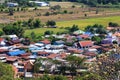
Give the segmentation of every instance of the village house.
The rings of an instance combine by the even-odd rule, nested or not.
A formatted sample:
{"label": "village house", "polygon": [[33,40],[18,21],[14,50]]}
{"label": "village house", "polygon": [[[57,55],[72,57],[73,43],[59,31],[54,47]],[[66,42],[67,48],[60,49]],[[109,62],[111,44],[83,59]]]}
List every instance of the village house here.
{"label": "village house", "polygon": [[92,41],[80,41],[78,44],[78,45],[81,49],[85,49],[93,46],[94,45]]}

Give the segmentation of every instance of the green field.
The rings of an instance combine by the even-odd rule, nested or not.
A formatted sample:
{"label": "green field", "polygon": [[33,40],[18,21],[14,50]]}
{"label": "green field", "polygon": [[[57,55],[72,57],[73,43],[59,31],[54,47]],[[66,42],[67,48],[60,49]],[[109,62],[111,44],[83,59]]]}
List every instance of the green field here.
{"label": "green field", "polygon": [[65,30],[66,29],[54,28],[38,28],[36,29],[26,30],[25,32],[25,36],[28,36],[32,33],[30,32],[35,32],[36,35],[43,35],[45,31],[49,31],[47,30],[52,31],[55,33],[60,32],[64,32]]}
{"label": "green field", "polygon": [[36,35],[40,35],[44,34],[45,31],[49,30],[55,32],[53,33],[59,32],[63,32],[66,30],[64,29],[60,29],[61,26],[62,27],[70,27],[74,24],[78,25],[81,30],[84,30],[85,27],[89,25],[97,24],[101,24],[105,26],[107,26],[109,22],[115,22],[119,24],[120,24],[120,16],[113,16],[111,17],[107,17],[95,18],[85,19],[77,20],[65,21],[57,22],[57,25],[59,28],[41,28],[29,30],[26,30],[25,33],[26,36],[30,35],[31,32],[35,32]]}
{"label": "green field", "polygon": [[107,26],[109,22],[115,22],[119,24],[120,24],[120,16],[113,16],[109,17],[105,17],[97,18],[83,19],[79,20],[65,21],[57,22],[57,26],[61,27],[65,27],[72,26],[74,24],[78,25],[80,29],[84,30],[85,27],[89,25],[97,24],[101,24],[105,26]]}

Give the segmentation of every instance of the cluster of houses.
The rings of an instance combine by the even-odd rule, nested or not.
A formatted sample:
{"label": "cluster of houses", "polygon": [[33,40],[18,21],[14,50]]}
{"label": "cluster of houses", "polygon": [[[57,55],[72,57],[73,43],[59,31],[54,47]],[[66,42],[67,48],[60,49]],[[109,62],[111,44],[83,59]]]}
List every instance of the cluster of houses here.
{"label": "cluster of houses", "polygon": [[[95,34],[90,33],[92,32],[85,32],[80,30],[76,31],[71,35],[70,34],[52,35],[55,38],[60,39],[53,42],[48,39],[47,38],[51,35],[48,35],[44,36],[44,40],[42,40],[36,43],[30,43],[30,45],[25,45],[20,42],[24,39],[20,39],[15,35],[9,35],[1,36],[0,41],[0,61],[6,63],[10,64],[12,65],[15,72],[15,76],[18,76],[23,75],[26,77],[32,77],[32,71],[34,64],[35,60],[39,58],[43,58],[57,60],[64,62],[68,62],[64,59],[69,55],[72,54],[75,56],[82,57],[80,58],[84,58],[88,59],[84,62],[90,64],[96,61],[96,56],[103,53],[103,52],[107,52],[113,50],[113,41],[116,41],[119,45],[120,41],[120,32],[118,31],[117,31],[114,33],[108,32],[113,28],[107,27],[107,29],[108,33],[106,34],[104,39],[103,39],[99,45],[94,45],[95,41],[92,41],[91,38],[92,36],[96,36],[97,35]],[[46,64],[50,63],[49,62],[49,61],[47,62],[42,62],[42,66],[43,64],[44,66],[39,70],[44,72],[44,68]],[[51,69],[51,72],[54,68],[54,64],[48,67]],[[72,45],[66,45],[66,43],[72,43]],[[9,38],[11,40],[6,40]],[[102,34],[96,34],[99,35],[101,35]]]}

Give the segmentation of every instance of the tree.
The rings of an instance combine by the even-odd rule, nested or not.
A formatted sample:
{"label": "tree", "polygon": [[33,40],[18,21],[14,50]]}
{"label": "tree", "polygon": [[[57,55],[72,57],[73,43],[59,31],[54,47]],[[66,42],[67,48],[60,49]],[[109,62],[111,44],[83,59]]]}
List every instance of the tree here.
{"label": "tree", "polygon": [[25,45],[30,45],[30,39],[27,37],[21,42]]}
{"label": "tree", "polygon": [[47,12],[43,15],[48,16],[50,15],[50,12]]}
{"label": "tree", "polygon": [[41,21],[38,19],[37,18],[34,22],[34,26],[33,24],[34,28],[39,28],[41,25]]}
{"label": "tree", "polygon": [[73,32],[79,30],[78,25],[73,25],[69,30],[69,32]]}
{"label": "tree", "polygon": [[28,27],[32,28],[30,29],[34,28],[33,25],[33,20],[35,19],[31,18],[30,18],[27,23],[28,23]]}
{"label": "tree", "polygon": [[90,32],[94,34],[96,33],[101,34],[106,34],[106,31],[103,25],[95,24],[93,25],[88,25],[85,29],[85,31]]}
{"label": "tree", "polygon": [[77,74],[77,69],[81,68],[82,67],[85,60],[85,58],[81,58],[76,56],[70,55],[65,59],[69,62],[69,66],[70,65],[68,68],[71,73],[72,78],[73,76],[73,75]]}
{"label": "tree", "polygon": [[102,77],[94,73],[88,73],[85,75],[81,76],[77,76],[75,79],[76,80],[103,80]]}
{"label": "tree", "polygon": [[[97,57],[97,61],[90,67],[90,71],[94,73],[99,75],[100,76],[105,80],[119,80],[118,77],[119,79],[118,75],[119,77],[120,66],[119,68],[120,64],[120,60],[119,62],[118,58],[117,58],[113,55],[116,55],[120,53],[116,53],[112,51],[112,52],[109,53],[111,54],[105,53],[104,53],[100,55]],[[116,49],[117,51],[117,48]]]}
{"label": "tree", "polygon": [[19,26],[20,27],[16,26],[8,25],[4,27],[3,26],[3,30],[6,35],[10,35],[15,34],[19,37],[22,37],[24,33],[24,29],[23,28]]}
{"label": "tree", "polygon": [[5,33],[3,31],[0,31],[0,36],[1,36]]}
{"label": "tree", "polygon": [[31,32],[31,38],[34,39],[36,38],[36,34],[33,32]]}
{"label": "tree", "polygon": [[38,73],[41,66],[42,66],[41,59],[40,58],[36,60],[34,64],[34,70],[33,68],[34,73]]}
{"label": "tree", "polygon": [[109,24],[109,27],[119,27],[119,24],[111,22],[109,22],[108,26]]}
{"label": "tree", "polygon": [[59,76],[54,76],[54,80],[68,80],[65,76],[61,75],[57,75]]}
{"label": "tree", "polygon": [[49,35],[53,34],[53,31],[48,31],[50,30],[46,31],[45,30],[44,35]]}
{"label": "tree", "polygon": [[96,44],[100,44],[100,43],[102,40],[102,38],[98,36],[94,36],[91,38],[93,42],[94,40]]}
{"label": "tree", "polygon": [[14,13],[14,12],[13,8],[9,8],[9,14],[11,17]]}
{"label": "tree", "polygon": [[56,22],[52,20],[50,22],[49,19],[46,23],[47,26],[55,26],[56,24]]}
{"label": "tree", "polygon": [[0,62],[0,80],[13,80],[14,76],[14,72],[11,65],[3,63]]}

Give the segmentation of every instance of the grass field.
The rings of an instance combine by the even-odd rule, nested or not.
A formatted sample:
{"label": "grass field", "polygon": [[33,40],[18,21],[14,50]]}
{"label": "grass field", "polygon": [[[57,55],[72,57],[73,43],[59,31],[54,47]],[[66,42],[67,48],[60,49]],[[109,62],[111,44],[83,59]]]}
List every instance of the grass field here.
{"label": "grass field", "polygon": [[112,17],[107,17],[95,18],[85,19],[77,20],[65,21],[57,22],[57,26],[59,26],[59,28],[41,28],[29,30],[26,30],[25,33],[26,36],[29,36],[31,32],[35,32],[36,35],[40,35],[44,34],[45,31],[50,30],[48,31],[53,31],[54,33],[59,32],[63,32],[66,30],[64,29],[60,29],[60,27],[68,27],[69,26],[70,27],[74,24],[78,25],[80,29],[84,30],[85,27],[89,25],[97,24],[101,24],[105,26],[107,26],[109,22],[113,22],[120,23],[120,16],[110,16]]}
{"label": "grass field", "polygon": [[95,18],[85,19],[77,20],[65,21],[57,22],[57,26],[61,27],[65,27],[72,26],[74,24],[78,25],[80,29],[84,30],[85,27],[89,25],[97,24],[101,24],[105,26],[107,26],[109,22],[115,22],[119,24],[120,22],[120,16],[113,16],[109,17],[105,17]]}
{"label": "grass field", "polygon": [[52,31],[55,33],[60,32],[64,32],[65,30],[66,29],[54,28],[36,28],[38,29],[26,30],[24,35],[26,36],[30,36],[31,32],[35,32],[36,35],[43,35],[45,31],[49,31],[47,30]]}

